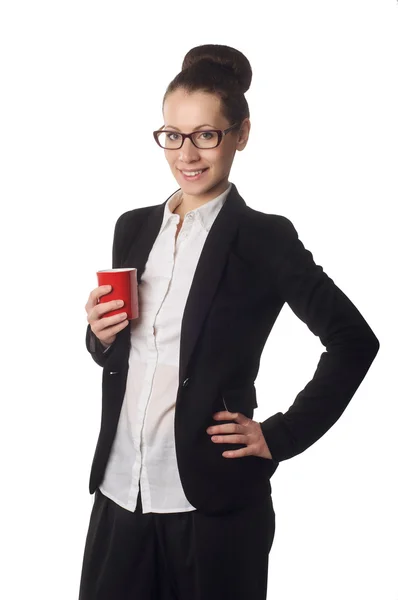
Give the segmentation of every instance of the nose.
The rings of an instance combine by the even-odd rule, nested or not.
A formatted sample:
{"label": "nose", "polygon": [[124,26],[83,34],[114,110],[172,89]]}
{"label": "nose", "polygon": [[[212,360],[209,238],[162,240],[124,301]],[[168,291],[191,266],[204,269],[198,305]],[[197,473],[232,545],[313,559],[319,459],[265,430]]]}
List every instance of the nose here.
{"label": "nose", "polygon": [[180,150],[179,160],[183,162],[188,162],[199,159],[200,157],[198,149],[189,138],[186,137]]}

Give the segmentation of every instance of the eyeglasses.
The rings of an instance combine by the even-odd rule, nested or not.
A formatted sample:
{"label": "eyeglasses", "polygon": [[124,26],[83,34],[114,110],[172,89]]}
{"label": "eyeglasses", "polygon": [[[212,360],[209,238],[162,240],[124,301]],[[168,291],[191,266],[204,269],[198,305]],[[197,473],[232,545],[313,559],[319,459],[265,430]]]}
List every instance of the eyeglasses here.
{"label": "eyeglasses", "polygon": [[186,138],[190,138],[191,142],[199,149],[209,149],[217,147],[221,142],[223,138],[227,133],[241,125],[237,123],[224,130],[202,130],[193,132],[189,134],[181,133],[169,130],[158,130],[153,132],[154,138],[158,145],[162,148],[170,150],[175,150],[181,148]]}

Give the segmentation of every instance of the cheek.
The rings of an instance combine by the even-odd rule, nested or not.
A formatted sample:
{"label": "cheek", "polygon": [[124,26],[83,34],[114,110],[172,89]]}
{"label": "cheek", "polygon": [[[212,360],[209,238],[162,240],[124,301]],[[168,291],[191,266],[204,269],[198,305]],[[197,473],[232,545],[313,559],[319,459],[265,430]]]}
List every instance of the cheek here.
{"label": "cheek", "polygon": [[168,153],[165,152],[165,156],[167,161],[169,165],[169,167],[174,168],[175,163],[176,161],[174,156],[169,156]]}
{"label": "cheek", "polygon": [[223,149],[223,151],[220,151],[217,155],[214,160],[214,164],[221,169],[223,169],[230,166],[233,159],[233,157],[229,151],[227,150],[229,149]]}

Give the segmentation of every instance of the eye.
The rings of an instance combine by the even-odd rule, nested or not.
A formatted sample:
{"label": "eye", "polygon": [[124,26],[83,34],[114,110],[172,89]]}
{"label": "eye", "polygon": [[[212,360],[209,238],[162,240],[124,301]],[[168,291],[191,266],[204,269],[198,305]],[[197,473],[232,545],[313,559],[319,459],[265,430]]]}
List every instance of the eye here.
{"label": "eye", "polygon": [[[166,137],[171,141],[177,141],[179,138],[179,134],[177,133],[172,132],[168,132],[167,134],[166,132]],[[175,138],[172,138],[173,135],[178,137]]]}
{"label": "eye", "polygon": [[204,137],[205,140],[210,140],[214,137],[215,133],[211,131],[206,131],[201,133],[203,134],[201,135],[206,136],[210,136],[208,137]]}

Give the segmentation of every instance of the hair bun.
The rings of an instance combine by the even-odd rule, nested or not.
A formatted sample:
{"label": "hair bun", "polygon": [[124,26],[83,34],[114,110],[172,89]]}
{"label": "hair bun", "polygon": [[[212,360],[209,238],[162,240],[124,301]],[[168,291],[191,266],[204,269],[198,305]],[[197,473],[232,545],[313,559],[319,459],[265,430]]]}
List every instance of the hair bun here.
{"label": "hair bun", "polygon": [[230,79],[231,86],[237,86],[243,95],[249,89],[252,78],[252,70],[249,62],[245,55],[236,49],[226,45],[208,44],[198,46],[193,48],[185,55],[182,66],[182,70],[190,68],[218,70],[225,80]]}

